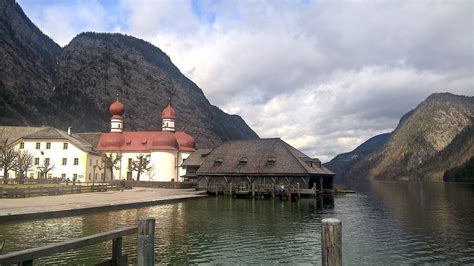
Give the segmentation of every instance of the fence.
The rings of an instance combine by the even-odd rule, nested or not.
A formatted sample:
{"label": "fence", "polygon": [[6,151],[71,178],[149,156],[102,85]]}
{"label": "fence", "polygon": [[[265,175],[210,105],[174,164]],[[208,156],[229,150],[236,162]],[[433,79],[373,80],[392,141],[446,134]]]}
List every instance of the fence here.
{"label": "fence", "polygon": [[41,186],[30,186],[22,188],[20,187],[10,188],[0,187],[0,198],[5,197],[11,198],[26,197],[46,196],[70,194],[83,193],[97,192],[101,192],[111,190],[119,190],[123,188],[118,184],[110,185],[112,184],[102,184],[101,183],[88,186],[79,185],[55,186],[49,186],[45,187]]}
{"label": "fence", "polygon": [[134,234],[138,232],[137,243],[138,265],[154,265],[154,236],[155,218],[141,218],[138,226],[124,228],[67,241],[55,244],[14,252],[4,255],[0,255],[0,265],[8,265],[12,264],[27,265],[33,265],[33,260],[38,258],[52,255],[58,253],[64,252],[72,249],[76,249],[106,241],[113,240],[111,259],[100,264],[107,265],[128,265],[128,256],[122,254],[122,237]]}

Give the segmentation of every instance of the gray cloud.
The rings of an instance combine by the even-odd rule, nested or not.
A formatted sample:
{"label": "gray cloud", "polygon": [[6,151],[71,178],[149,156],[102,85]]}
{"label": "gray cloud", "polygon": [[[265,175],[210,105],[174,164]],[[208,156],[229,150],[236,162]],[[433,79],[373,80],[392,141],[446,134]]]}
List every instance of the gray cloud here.
{"label": "gray cloud", "polygon": [[[473,39],[474,3],[470,1],[379,1],[375,2],[343,1],[199,1],[198,8],[190,1],[156,1],[122,0],[120,4],[125,23],[119,27],[126,33],[148,40],[168,53],[177,66],[202,88],[211,102],[232,113],[238,113],[263,137],[279,136],[312,156],[319,156],[324,162],[335,155],[352,149],[373,135],[393,130],[401,116],[414,107],[431,93],[448,91],[458,94],[473,95],[474,44]],[[48,24],[38,23],[48,32]]]}

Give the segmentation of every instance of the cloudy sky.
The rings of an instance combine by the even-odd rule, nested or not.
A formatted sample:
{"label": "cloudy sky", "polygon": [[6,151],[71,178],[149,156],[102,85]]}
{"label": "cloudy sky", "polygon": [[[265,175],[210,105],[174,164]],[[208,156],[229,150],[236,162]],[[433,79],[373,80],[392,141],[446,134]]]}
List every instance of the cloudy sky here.
{"label": "cloudy sky", "polygon": [[200,86],[211,102],[228,112],[241,115],[262,138],[279,136],[311,156],[316,156],[326,161],[339,153],[351,150],[371,136],[393,130],[401,116],[434,92],[447,92],[474,96],[474,1],[400,1],[273,1],[127,0],[18,0],[26,13],[39,28],[63,47],[77,34],[84,31],[119,32],[145,39],[164,50],[183,73]]}

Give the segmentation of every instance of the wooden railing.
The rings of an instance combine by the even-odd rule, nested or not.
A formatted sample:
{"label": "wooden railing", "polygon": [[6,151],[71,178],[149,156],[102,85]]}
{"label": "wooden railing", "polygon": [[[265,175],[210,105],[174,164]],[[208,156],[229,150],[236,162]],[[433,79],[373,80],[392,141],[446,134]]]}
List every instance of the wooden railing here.
{"label": "wooden railing", "polygon": [[160,188],[181,189],[185,189],[196,188],[197,184],[198,183],[190,182],[170,182],[150,181],[146,181],[124,180],[115,180],[110,182],[112,184],[117,184],[124,183],[129,187],[145,187]]}
{"label": "wooden railing", "polygon": [[16,187],[12,188],[4,187],[0,187],[0,198],[5,197],[11,198],[16,197],[28,197],[60,195],[81,193],[100,192],[111,190],[117,190],[124,189],[118,184],[114,184],[114,185],[106,183],[102,184],[98,184],[90,185],[91,186],[78,185],[44,186],[46,187],[40,186]]}
{"label": "wooden railing", "polygon": [[9,265],[13,264],[26,265],[33,265],[33,260],[43,257],[67,251],[72,249],[76,249],[106,241],[113,240],[111,259],[104,262],[103,264],[116,265],[128,265],[128,255],[122,255],[122,237],[134,234],[138,232],[137,243],[138,265],[154,265],[154,236],[155,218],[150,217],[148,218],[141,218],[138,226],[123,228],[107,232],[84,237],[59,243],[14,252],[0,256],[0,265]]}

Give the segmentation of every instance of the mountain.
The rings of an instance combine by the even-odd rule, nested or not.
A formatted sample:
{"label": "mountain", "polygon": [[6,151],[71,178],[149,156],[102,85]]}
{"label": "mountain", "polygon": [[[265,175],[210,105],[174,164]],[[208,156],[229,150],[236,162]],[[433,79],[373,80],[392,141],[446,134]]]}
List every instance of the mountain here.
{"label": "mountain", "polygon": [[340,182],[346,179],[347,175],[355,164],[364,158],[369,154],[377,150],[383,146],[388,140],[390,136],[390,133],[385,133],[373,137],[364,142],[351,152],[343,153],[338,155],[329,162],[325,163],[324,165],[335,173],[335,181]]}
{"label": "mountain", "polygon": [[460,96],[447,93],[437,93],[430,96],[415,109],[403,117],[385,145],[356,163],[349,172],[348,178],[362,178],[392,180],[409,179],[418,180],[441,181],[445,170],[458,166],[469,160],[474,153],[474,143],[472,139],[472,129],[474,118],[474,97]]}
{"label": "mountain", "polygon": [[176,130],[184,130],[194,136],[199,147],[211,147],[229,139],[258,139],[257,135],[240,116],[227,114],[215,106],[211,105],[200,88],[182,74],[163,51],[147,42],[133,37],[120,34],[96,33],[82,33],[77,36],[63,49],[39,30],[26,16],[19,5],[12,0],[0,0],[0,54],[3,58],[0,64],[0,125],[28,125],[33,126],[46,125],[62,128],[72,126],[75,131],[108,131],[110,123],[108,108],[118,95],[126,109],[124,124],[126,130],[161,130],[161,112],[170,100],[177,114]]}

